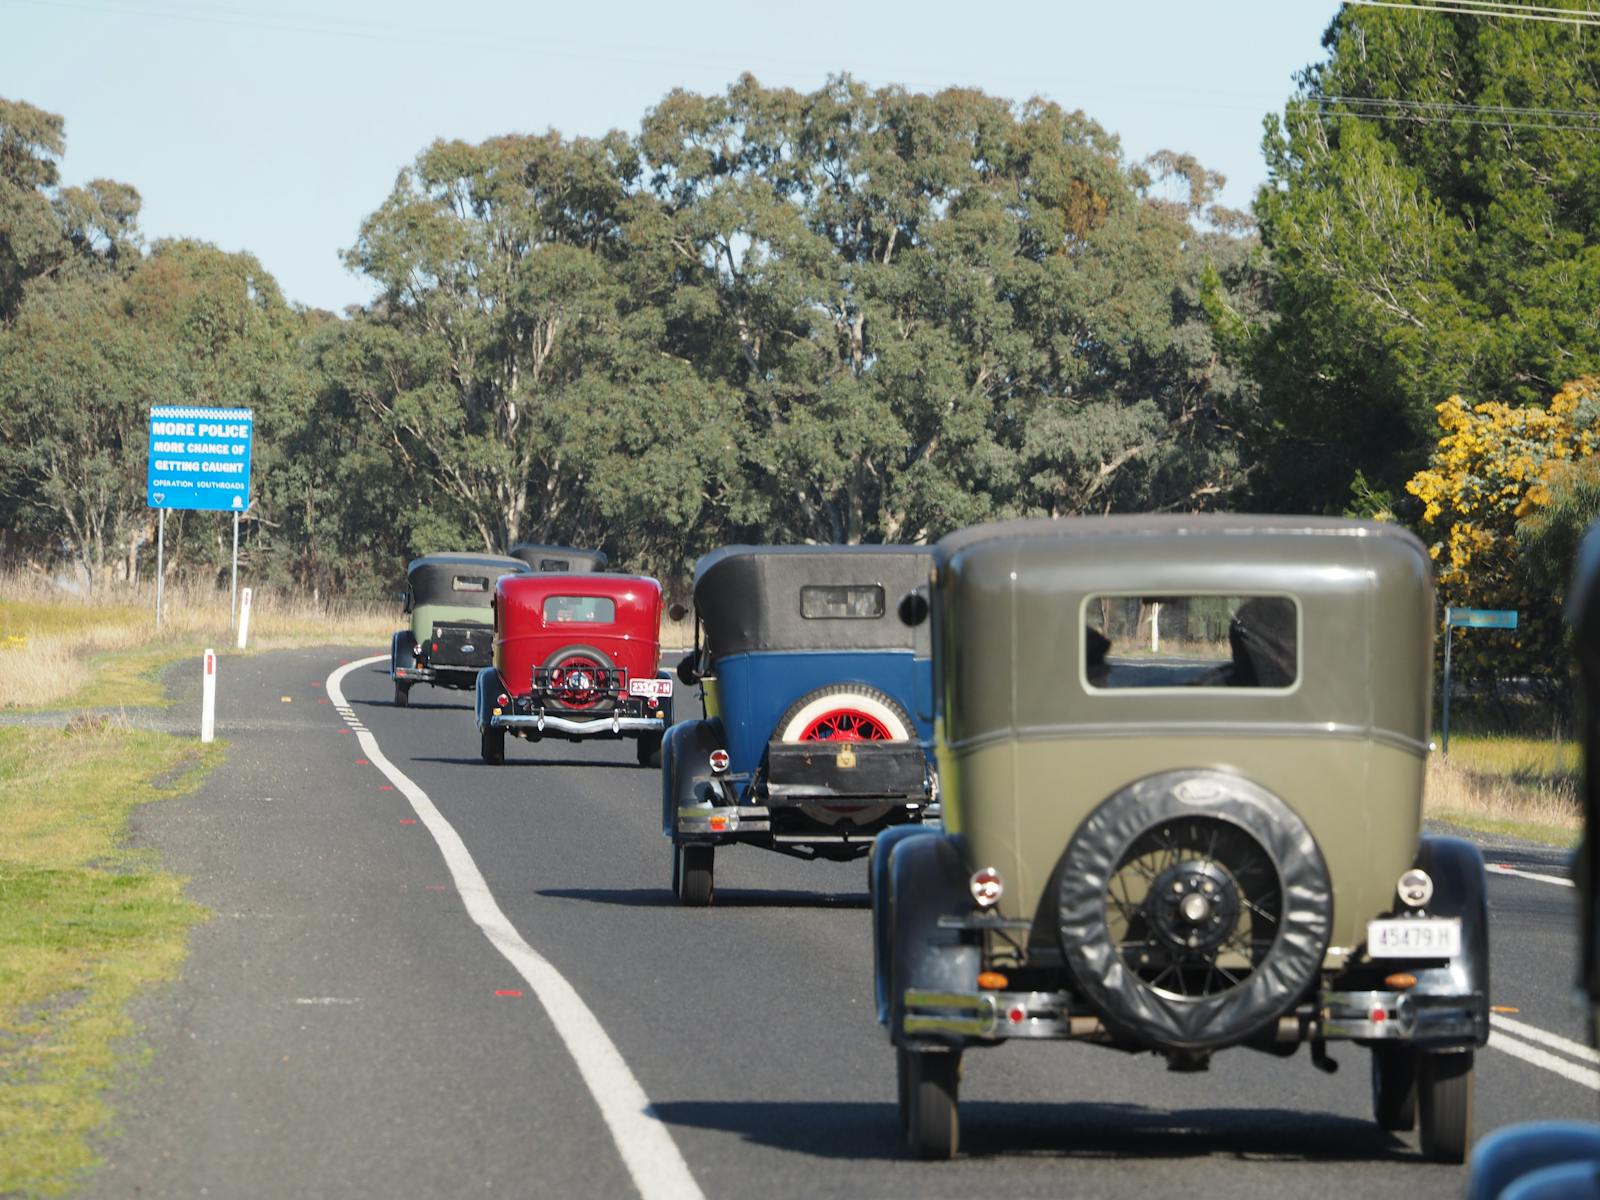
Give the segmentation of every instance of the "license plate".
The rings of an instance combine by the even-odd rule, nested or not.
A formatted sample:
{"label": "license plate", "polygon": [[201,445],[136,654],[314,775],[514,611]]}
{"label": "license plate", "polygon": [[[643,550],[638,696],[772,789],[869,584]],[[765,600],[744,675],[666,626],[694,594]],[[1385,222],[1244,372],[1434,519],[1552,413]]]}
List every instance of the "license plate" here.
{"label": "license plate", "polygon": [[1368,954],[1374,958],[1450,958],[1459,955],[1461,947],[1461,923],[1459,919],[1389,919],[1368,921]]}
{"label": "license plate", "polygon": [[672,695],[674,682],[671,678],[646,678],[642,679],[629,679],[629,691],[631,695],[663,697]]}

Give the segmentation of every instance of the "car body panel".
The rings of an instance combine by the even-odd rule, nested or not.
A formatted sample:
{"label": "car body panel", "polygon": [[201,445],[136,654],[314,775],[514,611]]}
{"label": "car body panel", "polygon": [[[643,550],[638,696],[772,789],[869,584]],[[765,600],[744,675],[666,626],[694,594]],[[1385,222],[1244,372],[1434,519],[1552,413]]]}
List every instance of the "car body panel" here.
{"label": "car body panel", "polygon": [[[1136,779],[1174,768],[1202,766],[1243,775],[1280,796],[1313,830],[1340,890],[1334,947],[1352,947],[1366,919],[1384,908],[1396,879],[1417,854],[1429,713],[1434,612],[1429,559],[1415,538],[1390,526],[1289,518],[1101,518],[1073,522],[1005,524],[954,535],[939,544],[939,599],[934,620],[941,659],[938,750],[945,825],[966,839],[976,862],[1009,866],[1007,904],[1015,917],[1030,917],[1071,834],[1104,799]],[[1085,606],[1092,596],[1203,594],[1290,595],[1299,607],[1299,673],[1290,688],[1095,689],[1084,675]],[[1053,781],[1060,799],[1042,804],[1035,795],[1039,780]]]}
{"label": "car body panel", "polygon": [[915,657],[911,651],[769,651],[734,654],[718,660],[716,677],[706,680],[709,712],[721,713],[734,773],[752,770],[760,762],[784,712],[805,695],[827,685],[856,683],[877,689],[898,698],[912,716],[918,741],[931,739],[932,723],[917,710],[919,702],[902,698],[924,697],[919,705],[926,710],[931,698],[931,659]]}
{"label": "car body panel", "polygon": [[[493,663],[504,681],[520,695],[532,688],[533,671],[567,646],[588,646],[603,652],[620,669],[627,671],[630,679],[656,677],[659,668],[660,650],[661,588],[656,580],[642,576],[581,573],[508,576],[498,582],[494,598],[495,625]],[[546,620],[545,602],[563,597],[608,600],[615,606],[613,620]]]}

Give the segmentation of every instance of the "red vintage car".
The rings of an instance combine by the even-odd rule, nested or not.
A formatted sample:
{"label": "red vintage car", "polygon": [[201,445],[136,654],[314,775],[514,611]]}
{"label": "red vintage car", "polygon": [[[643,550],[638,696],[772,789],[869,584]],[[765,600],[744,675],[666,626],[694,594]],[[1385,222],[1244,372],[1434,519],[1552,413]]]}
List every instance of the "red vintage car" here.
{"label": "red vintage car", "polygon": [[506,576],[497,581],[494,598],[493,665],[479,672],[476,689],[476,718],[481,737],[481,756],[486,763],[503,763],[507,733],[535,742],[546,737],[636,739],[639,764],[659,767],[662,735],[672,722],[673,677],[660,669],[661,587],[656,580],[641,576],[579,573]]}

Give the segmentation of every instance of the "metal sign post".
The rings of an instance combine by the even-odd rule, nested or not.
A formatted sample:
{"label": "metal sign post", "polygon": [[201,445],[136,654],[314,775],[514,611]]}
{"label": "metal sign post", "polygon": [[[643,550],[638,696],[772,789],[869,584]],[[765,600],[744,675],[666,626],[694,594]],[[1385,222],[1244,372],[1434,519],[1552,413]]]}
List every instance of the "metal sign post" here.
{"label": "metal sign post", "polygon": [[232,547],[232,562],[230,604],[230,630],[235,627],[235,617],[238,594],[238,554],[239,514],[236,510],[233,514]]}
{"label": "metal sign post", "polygon": [[150,408],[147,478],[147,505],[161,512],[158,552],[157,628],[161,622],[161,597],[164,580],[164,512],[169,509],[233,512],[234,516],[230,630],[233,626],[237,597],[239,515],[249,509],[253,424],[253,410],[158,406]]}
{"label": "metal sign post", "polygon": [[164,580],[164,538],[165,508],[158,510],[158,554],[157,577],[156,616],[156,628],[159,633],[162,623],[162,616]]}
{"label": "metal sign post", "polygon": [[1449,741],[1449,724],[1451,689],[1451,657],[1453,629],[1457,627],[1478,628],[1516,629],[1518,625],[1518,612],[1514,610],[1491,610],[1447,607],[1445,611],[1446,621],[1446,638],[1443,679],[1442,752],[1447,758]]}

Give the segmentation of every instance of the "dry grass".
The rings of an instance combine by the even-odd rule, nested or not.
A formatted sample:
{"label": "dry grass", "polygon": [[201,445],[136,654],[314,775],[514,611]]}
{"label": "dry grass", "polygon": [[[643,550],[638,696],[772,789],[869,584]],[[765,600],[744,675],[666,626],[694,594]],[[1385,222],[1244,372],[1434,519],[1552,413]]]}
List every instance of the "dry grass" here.
{"label": "dry grass", "polygon": [[1579,788],[1581,765],[1577,744],[1554,739],[1472,735],[1452,738],[1449,758],[1435,751],[1429,761],[1426,801],[1427,816],[1490,832],[1511,834],[1557,845],[1572,844],[1582,829],[1582,815]]}
{"label": "dry grass", "polygon": [[[119,685],[113,697],[87,700],[91,703],[161,703],[159,690],[141,686],[128,691],[128,685],[146,681],[166,663],[210,646],[220,649],[233,647],[236,635],[229,631],[229,593],[191,587],[169,587],[164,595],[164,623],[159,635],[154,628],[154,590],[107,592],[89,599],[59,592],[35,575],[11,575],[0,578],[0,709],[59,704],[83,690],[92,675],[114,674]],[[313,604],[308,597],[261,591],[254,594],[249,640],[252,651],[324,643],[384,646],[401,621],[395,605],[332,603]]]}

